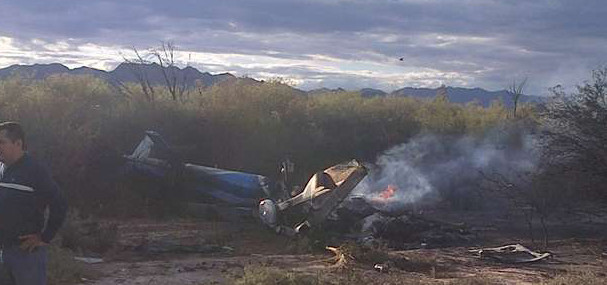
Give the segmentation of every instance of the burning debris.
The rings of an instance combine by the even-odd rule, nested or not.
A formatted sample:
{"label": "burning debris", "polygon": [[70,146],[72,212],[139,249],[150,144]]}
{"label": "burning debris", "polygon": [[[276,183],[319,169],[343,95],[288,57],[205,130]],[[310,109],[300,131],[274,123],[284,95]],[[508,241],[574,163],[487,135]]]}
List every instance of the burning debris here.
{"label": "burning debris", "polygon": [[476,236],[470,232],[463,226],[453,225],[448,223],[432,220],[415,215],[407,214],[395,217],[386,216],[380,212],[364,218],[361,231],[367,238],[380,239],[386,242],[390,248],[399,249],[432,248],[466,245],[475,240]]}
{"label": "burning debris", "polygon": [[496,130],[479,137],[461,136],[420,135],[403,144],[394,147],[381,154],[372,165],[368,165],[369,174],[352,193],[356,196],[365,197],[368,202],[383,211],[402,212],[404,208],[409,208],[439,200],[448,201],[454,209],[468,210],[491,206],[486,203],[479,203],[479,183],[483,181],[482,171],[496,173],[508,178],[516,177],[517,173],[529,172],[535,168],[537,157],[533,136],[523,135],[515,130]]}
{"label": "burning debris", "polygon": [[464,224],[455,224],[434,220],[409,212],[404,213],[384,212],[374,208],[358,199],[347,201],[336,212],[336,216],[329,219],[327,228],[340,232],[345,236],[352,238],[363,244],[384,244],[391,248],[398,249],[437,248],[441,247],[469,245],[477,239],[476,235],[467,229]]}
{"label": "burning debris", "polygon": [[448,203],[453,209],[466,210],[488,208],[500,208],[502,202],[496,199],[484,199],[478,190],[479,184],[484,178],[479,175],[481,169],[489,169],[507,177],[513,173],[533,169],[535,165],[534,144],[532,137],[505,130],[492,133],[488,133],[483,137],[456,137],[428,135],[419,136],[404,144],[392,148],[379,156],[373,165],[366,165],[369,170],[368,176],[352,191],[352,195],[336,210],[331,229],[351,234],[364,241],[381,240],[393,248],[399,249],[469,245],[476,240],[476,235],[472,233],[464,226],[430,219],[424,216],[419,209],[426,209],[441,203]]}
{"label": "burning debris", "polygon": [[388,187],[383,191],[379,194],[379,198],[383,199],[385,200],[393,197],[396,191],[396,186],[392,185],[388,185]]}
{"label": "burning debris", "polygon": [[403,207],[400,200],[406,190],[400,190],[395,184],[389,184],[381,191],[371,194],[352,196],[345,200],[330,219],[330,224],[327,228],[340,232],[355,239],[364,244],[382,243],[393,249],[433,248],[468,245],[476,240],[476,235],[469,231],[464,224],[455,224],[426,218],[415,210],[414,204],[409,207]]}

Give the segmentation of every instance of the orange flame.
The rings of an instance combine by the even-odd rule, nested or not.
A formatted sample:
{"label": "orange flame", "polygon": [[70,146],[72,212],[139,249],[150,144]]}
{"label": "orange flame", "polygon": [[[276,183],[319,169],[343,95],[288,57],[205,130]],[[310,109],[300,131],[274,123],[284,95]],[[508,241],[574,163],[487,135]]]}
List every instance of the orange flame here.
{"label": "orange flame", "polygon": [[388,199],[394,196],[397,189],[396,186],[392,185],[388,185],[386,189],[379,194],[379,197],[383,199]]}

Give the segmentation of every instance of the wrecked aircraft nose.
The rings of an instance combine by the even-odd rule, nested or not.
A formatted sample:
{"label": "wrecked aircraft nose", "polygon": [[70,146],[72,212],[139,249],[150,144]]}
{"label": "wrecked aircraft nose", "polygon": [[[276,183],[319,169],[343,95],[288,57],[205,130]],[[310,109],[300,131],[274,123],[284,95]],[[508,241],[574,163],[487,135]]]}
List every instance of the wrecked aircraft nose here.
{"label": "wrecked aircraft nose", "polygon": [[[290,234],[301,234],[311,228],[322,224],[330,213],[347,197],[358,183],[366,176],[367,172],[366,168],[355,160],[348,162],[336,165],[314,174],[310,179],[301,193],[289,199],[277,203],[271,200],[263,200],[259,206],[259,212],[261,220],[267,225],[278,232]],[[284,216],[295,216],[298,221],[286,221]]]}
{"label": "wrecked aircraft nose", "polygon": [[266,225],[274,229],[277,225],[277,212],[276,205],[273,201],[269,199],[265,199],[260,202],[259,207],[259,216],[262,222]]}

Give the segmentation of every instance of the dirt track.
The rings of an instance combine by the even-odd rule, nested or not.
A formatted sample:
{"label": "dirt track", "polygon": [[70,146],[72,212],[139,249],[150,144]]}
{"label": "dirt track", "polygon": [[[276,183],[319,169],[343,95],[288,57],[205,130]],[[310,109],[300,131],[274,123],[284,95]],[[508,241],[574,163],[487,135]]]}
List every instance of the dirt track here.
{"label": "dirt track", "polygon": [[[418,284],[534,284],[549,280],[554,276],[568,272],[596,272],[602,274],[607,270],[603,250],[607,244],[602,239],[563,239],[551,242],[550,249],[555,258],[533,264],[517,265],[505,264],[479,259],[468,251],[471,247],[461,247],[434,249],[422,249],[389,252],[392,256],[431,263],[433,265],[406,270],[394,268],[387,273],[381,273],[374,270],[372,264],[353,262],[344,269],[335,269],[328,260],[333,256],[330,252],[311,254],[302,249],[302,242],[283,237],[261,230],[256,224],[243,223],[196,221],[146,223],[138,222],[123,223],[120,227],[120,244],[121,250],[105,257],[105,263],[86,265],[87,270],[98,272],[100,277],[95,280],[85,280],[85,284],[229,284],[243,276],[244,268],[259,266],[321,277],[324,281],[329,280],[337,284],[347,284],[354,280],[352,276],[356,274],[356,281],[383,284],[411,283]],[[217,253],[152,253],[143,251],[138,245],[144,239],[148,245],[169,239],[178,240],[180,244],[214,243],[221,247]],[[500,232],[490,232],[482,242],[484,246],[496,246],[518,242],[529,245],[528,240],[511,237],[500,238]]]}

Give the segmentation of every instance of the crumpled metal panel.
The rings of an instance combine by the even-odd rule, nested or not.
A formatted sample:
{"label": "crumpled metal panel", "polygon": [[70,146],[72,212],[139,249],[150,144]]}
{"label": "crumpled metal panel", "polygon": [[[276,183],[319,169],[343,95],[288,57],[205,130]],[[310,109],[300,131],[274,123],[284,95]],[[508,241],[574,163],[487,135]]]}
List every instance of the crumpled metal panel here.
{"label": "crumpled metal panel", "polygon": [[173,183],[179,185],[193,197],[197,197],[201,200],[213,199],[221,201],[231,205],[255,207],[260,199],[269,197],[270,193],[268,178],[260,175],[215,168],[188,163],[184,163],[171,149],[158,133],[152,131],[148,131],[131,155],[124,156],[127,161],[128,168],[132,171],[153,177],[164,179],[174,179]]}

